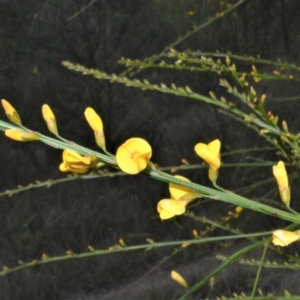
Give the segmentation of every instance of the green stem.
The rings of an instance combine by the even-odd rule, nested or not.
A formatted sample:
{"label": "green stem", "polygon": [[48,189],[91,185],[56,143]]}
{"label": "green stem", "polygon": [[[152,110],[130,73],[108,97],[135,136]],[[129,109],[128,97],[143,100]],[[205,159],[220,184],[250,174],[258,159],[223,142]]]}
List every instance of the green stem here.
{"label": "green stem", "polygon": [[300,214],[289,206],[286,206],[287,209],[292,213],[298,216],[299,218],[300,216]]}
{"label": "green stem", "polygon": [[183,296],[178,299],[180,300],[184,300],[186,299],[200,288],[212,278],[218,274],[241,256],[250,251],[261,246],[262,245],[267,241],[271,241],[271,238],[269,238],[265,241],[260,241],[250,245],[251,246],[246,247],[229,257],[220,267],[216,269],[202,280],[189,289]]}
{"label": "green stem", "polygon": [[263,265],[264,259],[265,261],[265,256],[267,251],[268,245],[271,242],[267,242],[265,245],[262,256],[258,270],[256,276],[252,291],[251,298],[251,300],[255,299],[254,298],[255,293],[257,288],[258,283],[261,273]]}
{"label": "green stem", "polygon": [[219,241],[230,240],[234,239],[256,237],[263,236],[272,234],[272,232],[260,232],[262,233],[244,234],[239,235],[205,238],[188,240],[176,241],[165,242],[149,243],[140,245],[123,247],[119,245],[113,250],[106,249],[104,250],[95,250],[88,252],[78,254],[74,253],[67,255],[52,257],[43,258],[40,260],[36,260],[27,263],[23,263],[19,266],[11,268],[5,267],[4,266],[3,271],[0,271],[0,276],[3,276],[9,273],[15,272],[28,267],[32,267],[38,265],[50,263],[52,262],[75,258],[77,259],[82,258],[101,255],[138,250],[151,248],[151,249],[163,247],[173,246],[185,244],[200,244]]}
{"label": "green stem", "polygon": [[230,191],[223,192],[194,183],[181,180],[173,176],[160,171],[152,171],[151,169],[147,168],[143,173],[147,174],[151,177],[158,180],[164,181],[164,182],[177,184],[191,189],[198,193],[213,196],[213,199],[219,200],[249,209],[270,215],[289,221],[293,223],[300,224],[300,220],[299,216],[287,212],[273,207],[265,204],[259,203],[255,201],[245,198],[234,193]]}

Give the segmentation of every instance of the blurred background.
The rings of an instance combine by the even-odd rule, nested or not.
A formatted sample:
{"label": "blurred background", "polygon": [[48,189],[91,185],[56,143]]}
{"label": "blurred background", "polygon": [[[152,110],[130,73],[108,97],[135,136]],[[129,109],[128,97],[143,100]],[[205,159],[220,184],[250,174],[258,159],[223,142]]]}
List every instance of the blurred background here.
{"label": "blurred background", "polygon": [[[238,1],[214,0],[126,0],[26,0],[0,0],[0,95],[17,109],[26,127],[48,134],[41,112],[41,106],[46,103],[54,110],[61,136],[93,149],[97,149],[92,132],[84,118],[83,111],[88,106],[93,107],[103,119],[108,150],[113,153],[129,137],[138,136],[147,139],[153,148],[153,161],[161,166],[179,166],[183,157],[193,164],[201,162],[193,150],[195,144],[219,138],[222,142],[222,154],[239,149],[268,146],[267,142],[254,132],[205,103],[155,92],[144,91],[94,79],[66,69],[60,62],[66,60],[110,73],[122,73],[126,69],[117,62],[123,57],[141,60],[161,52],[190,31],[196,31],[174,47],[177,51],[192,50],[230,52],[241,55],[259,55],[263,58],[299,64],[300,28],[300,8],[298,0],[248,0],[229,13],[201,29],[197,27]],[[121,237],[129,244],[142,244],[149,238],[158,241],[192,239],[192,229],[203,230],[207,226],[184,216],[161,223],[156,211],[157,201],[168,196],[168,185],[140,175],[77,181],[34,190],[0,199],[0,265],[14,267],[18,262],[39,259],[43,253],[52,256],[63,255],[68,249],[77,253],[86,252],[89,244],[98,249],[105,249],[117,243]],[[220,263],[214,256],[220,251],[229,255],[244,245],[244,241],[238,243],[206,245],[195,245],[169,258],[175,248],[132,252],[59,262],[22,270],[0,278],[0,298],[41,300],[60,299],[73,300],[88,299],[175,299],[184,291],[169,279],[169,271],[175,268],[194,284]],[[61,159],[61,151],[37,142],[17,143],[2,136],[1,140],[0,179],[1,191],[40,181],[66,177],[58,169]],[[257,93],[267,95],[267,106],[273,113],[288,121],[291,132],[297,133],[299,126],[299,85],[292,82],[262,82],[256,85]],[[157,69],[150,69],[134,74],[133,78],[147,79],[152,83],[188,85],[199,94],[208,95],[211,89],[221,95],[223,91],[218,85],[219,77],[211,73],[194,73]],[[223,294],[228,297],[234,292],[251,291],[256,270],[238,265],[218,277],[212,290],[209,285],[200,291],[195,299]],[[221,168],[219,184],[232,190],[273,177],[270,168],[237,168]],[[299,283],[292,273],[281,271],[281,277],[274,271],[266,272],[262,286],[265,292],[281,293],[286,288],[299,293]],[[267,231],[286,223],[254,213],[244,212],[243,223],[239,219],[231,223],[246,232]],[[202,200],[192,209],[196,214],[217,220],[233,208],[223,203]],[[251,161],[253,157],[271,161],[278,161],[275,150],[263,150],[250,155],[241,151],[233,156],[224,156],[224,163]],[[274,188],[269,200],[279,201],[275,181],[251,191],[247,196],[256,200]],[[206,169],[180,172],[195,182],[210,186]],[[292,185],[293,198],[298,194],[296,178]],[[239,69],[251,71],[251,64],[240,65]],[[135,284],[156,265],[156,270]],[[0,111],[1,120],[7,120],[4,112]],[[272,67],[264,67],[266,72],[272,72]],[[212,235],[223,234],[214,230]]]}

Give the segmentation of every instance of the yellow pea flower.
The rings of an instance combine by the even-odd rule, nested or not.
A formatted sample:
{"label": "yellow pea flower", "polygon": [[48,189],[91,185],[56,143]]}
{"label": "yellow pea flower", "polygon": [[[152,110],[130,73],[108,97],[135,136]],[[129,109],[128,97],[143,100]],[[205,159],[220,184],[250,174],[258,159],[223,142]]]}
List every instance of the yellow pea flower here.
{"label": "yellow pea flower", "polygon": [[50,105],[44,104],[42,107],[42,113],[44,120],[45,120],[49,131],[56,135],[58,135],[58,133],[56,121],[55,116],[53,112],[49,106]]}
{"label": "yellow pea flower", "polygon": [[167,199],[164,199],[160,200],[157,206],[157,210],[160,215],[161,220],[163,220],[171,218],[177,215],[181,215],[181,214],[185,213],[186,209],[186,205],[189,203],[185,200],[181,200]]}
{"label": "yellow pea flower", "polygon": [[[195,193],[194,191],[188,188],[176,184],[170,183],[169,185],[169,189],[172,199],[164,199],[160,200],[157,206],[157,210],[160,216],[161,220],[169,219],[177,215],[183,214],[186,210],[186,206],[197,197],[200,197],[200,195]],[[190,182],[190,180],[185,177],[177,175],[173,177],[175,177],[180,179],[184,181]]]}
{"label": "yellow pea flower", "polygon": [[92,129],[94,130],[95,138],[97,145],[101,148],[105,149],[105,139],[103,127],[103,123],[100,117],[95,111],[95,110],[90,107],[87,107],[84,113],[87,121]]}
{"label": "yellow pea flower", "polygon": [[5,131],[5,135],[10,138],[17,141],[23,141],[21,142],[30,141],[34,141],[38,139],[38,134],[35,132],[29,132],[16,129],[9,129]]}
{"label": "yellow pea flower", "polygon": [[7,101],[3,99],[2,98],[1,102],[7,116],[10,121],[14,124],[19,125],[17,126],[22,126],[22,123],[20,117],[18,113],[12,105]]}
{"label": "yellow pea flower", "polygon": [[152,153],[151,147],[147,141],[141,138],[130,138],[123,144],[117,149],[116,156],[116,160],[119,167],[122,171],[128,174],[137,174],[146,168],[149,160],[150,160]]}
{"label": "yellow pea flower", "polygon": [[171,278],[182,286],[186,288],[189,288],[189,286],[185,279],[177,272],[173,270],[171,273]]}
{"label": "yellow pea flower", "polygon": [[280,161],[279,161],[277,165],[273,166],[273,174],[277,182],[279,189],[281,199],[283,203],[287,206],[291,205],[290,204],[290,188],[289,186],[287,173],[286,171],[284,162]]}
{"label": "yellow pea flower", "polygon": [[214,183],[216,182],[218,175],[218,169],[219,169],[221,165],[220,156],[220,150],[221,144],[219,139],[216,139],[208,144],[200,143],[196,144],[194,148],[194,149],[198,156],[200,156],[205,162],[209,164],[209,179]]}
{"label": "yellow pea flower", "polygon": [[89,169],[91,166],[91,157],[87,156],[81,156],[80,154],[73,150],[69,149],[65,149],[62,156],[63,160],[59,167],[60,171],[65,172],[72,172],[80,174],[86,173]]}
{"label": "yellow pea flower", "polygon": [[296,241],[300,240],[300,230],[298,230],[294,232],[283,230],[275,230],[273,233],[273,237],[272,241],[275,246],[283,246],[281,247],[287,246],[292,243]]}

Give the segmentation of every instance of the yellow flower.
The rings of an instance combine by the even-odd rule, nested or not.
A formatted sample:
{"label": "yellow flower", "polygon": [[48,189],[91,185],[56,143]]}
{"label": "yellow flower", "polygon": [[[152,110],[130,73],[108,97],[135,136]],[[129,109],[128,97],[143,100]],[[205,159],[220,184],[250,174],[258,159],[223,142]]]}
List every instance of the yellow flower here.
{"label": "yellow flower", "polygon": [[[188,188],[176,184],[170,183],[169,188],[170,193],[172,199],[164,199],[160,200],[157,206],[157,210],[160,215],[161,220],[169,219],[177,215],[180,215],[186,212],[186,205],[196,198],[196,196],[201,197],[192,190]],[[190,182],[190,180],[180,175],[176,175],[175,177],[180,179],[184,181]]]}
{"label": "yellow flower", "polygon": [[22,123],[19,115],[13,106],[7,101],[3,99],[2,98],[1,102],[7,116],[10,121],[14,124],[19,125],[17,126],[22,126]]}
{"label": "yellow flower", "polygon": [[176,271],[172,271],[171,274],[171,278],[182,286],[186,288],[189,288],[189,286],[185,279],[177,272]]}
{"label": "yellow flower", "polygon": [[199,156],[209,164],[209,178],[212,182],[216,182],[216,180],[218,176],[218,169],[219,169],[221,165],[220,156],[220,150],[221,144],[219,139],[216,139],[208,144],[200,143],[196,144],[194,148],[194,149],[198,156]]}
{"label": "yellow flower", "polygon": [[58,133],[56,121],[55,117],[50,107],[46,104],[45,103],[42,107],[42,113],[44,120],[45,120],[49,131],[56,135],[58,135]]}
{"label": "yellow flower", "polygon": [[103,125],[102,121],[100,117],[91,107],[87,107],[84,113],[87,121],[92,129],[93,129],[95,134],[95,138],[97,145],[101,148],[105,149],[105,138],[104,134]]}
{"label": "yellow flower", "polygon": [[136,174],[140,172],[146,168],[149,160],[151,158],[152,152],[151,147],[147,141],[141,138],[130,138],[123,144],[117,149],[116,156],[116,160],[119,167],[123,172],[130,174]]}
{"label": "yellow flower", "polygon": [[160,200],[157,206],[157,210],[160,215],[161,220],[163,220],[171,218],[177,215],[181,215],[181,214],[185,213],[186,209],[186,205],[189,203],[185,200],[165,199],[161,199],[163,200]]}
{"label": "yellow flower", "polygon": [[286,171],[284,162],[280,161],[279,161],[277,165],[273,166],[273,174],[277,182],[279,189],[281,199],[284,204],[288,206],[290,205],[290,189],[288,181],[287,173]]}
{"label": "yellow flower", "polygon": [[300,238],[300,230],[298,230],[294,232],[283,230],[275,230],[273,233],[273,239],[272,241],[275,246],[287,246],[292,243],[299,240]]}
{"label": "yellow flower", "polygon": [[72,172],[80,174],[86,173],[89,169],[91,166],[91,157],[87,156],[82,156],[75,151],[69,149],[65,149],[62,156],[63,160],[59,167],[60,171],[65,172]]}
{"label": "yellow flower", "polygon": [[38,139],[38,134],[35,132],[29,132],[16,129],[9,129],[5,131],[5,135],[8,137],[17,141],[23,141],[21,142],[28,141],[33,141]]}

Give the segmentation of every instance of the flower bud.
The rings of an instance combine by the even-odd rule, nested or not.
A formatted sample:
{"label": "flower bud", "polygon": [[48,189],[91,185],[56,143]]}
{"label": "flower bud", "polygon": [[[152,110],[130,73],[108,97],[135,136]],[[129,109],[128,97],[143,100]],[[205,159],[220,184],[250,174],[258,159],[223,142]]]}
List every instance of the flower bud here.
{"label": "flower bud", "polygon": [[290,204],[290,187],[289,187],[287,174],[284,163],[281,161],[279,161],[277,165],[273,166],[273,174],[277,182],[279,189],[280,196],[283,203],[287,206],[291,205]]}
{"label": "flower bud", "polygon": [[45,103],[42,107],[42,113],[43,117],[46,122],[48,129],[50,132],[56,135],[58,135],[58,133],[56,121],[55,117],[50,107],[46,104]]}
{"label": "flower bud", "polygon": [[34,132],[29,132],[16,129],[9,129],[5,131],[5,135],[8,137],[17,141],[23,141],[21,142],[28,141],[34,141],[38,139],[38,133]]}
{"label": "flower bud", "polygon": [[172,271],[171,274],[171,278],[182,286],[186,288],[189,288],[189,286],[185,279],[177,272],[176,271]]}
{"label": "flower bud", "polygon": [[3,99],[2,98],[1,102],[7,116],[10,121],[14,124],[19,125],[17,126],[22,126],[22,123],[19,115],[13,106],[7,101]]}
{"label": "flower bud", "polygon": [[104,134],[103,125],[102,121],[100,117],[95,111],[95,110],[90,107],[87,107],[84,113],[87,121],[92,129],[93,129],[95,134],[95,138],[97,145],[101,148],[105,149],[106,147],[105,142],[105,138]]}

